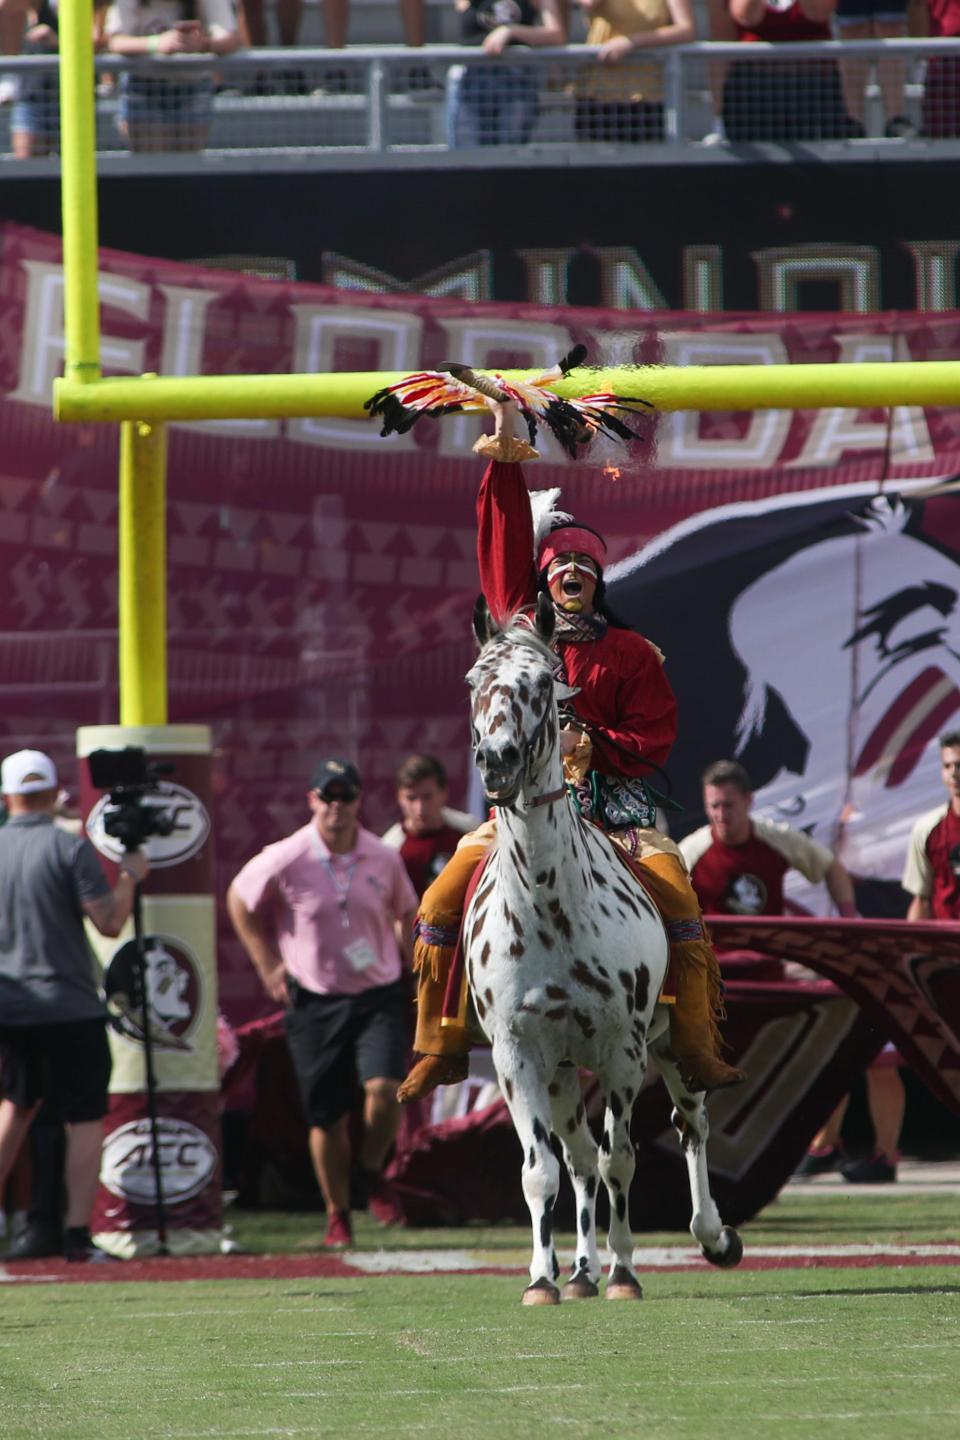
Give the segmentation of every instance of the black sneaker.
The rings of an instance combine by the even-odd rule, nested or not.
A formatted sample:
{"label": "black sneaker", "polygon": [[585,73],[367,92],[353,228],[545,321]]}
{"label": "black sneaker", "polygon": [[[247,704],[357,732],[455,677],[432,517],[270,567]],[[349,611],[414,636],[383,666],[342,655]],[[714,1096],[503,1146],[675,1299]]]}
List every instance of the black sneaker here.
{"label": "black sneaker", "polygon": [[39,1222],[27,1223],[27,1225],[13,1234],[7,1249],[6,1260],[16,1260],[45,1258],[59,1254],[61,1249],[61,1240],[57,1227]]}
{"label": "black sneaker", "polygon": [[843,1165],[840,1169],[844,1179],[850,1183],[881,1184],[897,1182],[897,1166],[881,1153],[877,1153],[870,1157]]}
{"label": "black sneaker", "polygon": [[111,1263],[116,1259],[93,1242],[88,1227],[67,1227],[64,1237],[64,1258],[69,1263]]}
{"label": "black sneaker", "polygon": [[793,1180],[803,1180],[834,1171],[840,1171],[845,1160],[844,1151],[839,1147],[834,1147],[826,1151],[819,1152],[809,1151],[798,1166],[793,1175]]}
{"label": "black sneaker", "polygon": [[894,115],[887,123],[884,130],[884,138],[903,139],[915,138],[919,134],[917,125],[905,115]]}

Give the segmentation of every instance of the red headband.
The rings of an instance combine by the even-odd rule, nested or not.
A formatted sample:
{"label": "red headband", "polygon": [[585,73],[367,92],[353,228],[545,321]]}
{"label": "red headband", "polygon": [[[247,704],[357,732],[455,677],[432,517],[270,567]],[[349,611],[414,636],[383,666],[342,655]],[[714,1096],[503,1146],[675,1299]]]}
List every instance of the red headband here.
{"label": "red headband", "polygon": [[556,556],[568,553],[574,553],[586,555],[602,569],[606,555],[606,546],[603,540],[591,531],[574,525],[550,531],[541,544],[538,556],[537,568],[542,571]]}

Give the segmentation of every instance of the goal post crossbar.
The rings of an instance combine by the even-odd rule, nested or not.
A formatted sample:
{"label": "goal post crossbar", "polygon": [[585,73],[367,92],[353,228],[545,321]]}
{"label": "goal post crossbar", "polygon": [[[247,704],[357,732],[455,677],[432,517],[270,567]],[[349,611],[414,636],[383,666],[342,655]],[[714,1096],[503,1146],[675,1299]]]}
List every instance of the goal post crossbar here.
{"label": "goal post crossbar", "polygon": [[[573,372],[554,386],[560,394],[572,398],[607,390],[627,399],[643,400],[659,411],[745,411],[759,409],[806,409],[960,405],[960,361],[891,362],[619,368]],[[129,419],[153,422],[322,416],[356,419],[365,417],[364,403],[374,392],[403,378],[401,372],[344,372],[333,374],[253,375],[79,379],[65,378],[54,383],[54,415],[62,421],[119,423]],[[503,371],[506,378],[531,379],[541,371]]]}

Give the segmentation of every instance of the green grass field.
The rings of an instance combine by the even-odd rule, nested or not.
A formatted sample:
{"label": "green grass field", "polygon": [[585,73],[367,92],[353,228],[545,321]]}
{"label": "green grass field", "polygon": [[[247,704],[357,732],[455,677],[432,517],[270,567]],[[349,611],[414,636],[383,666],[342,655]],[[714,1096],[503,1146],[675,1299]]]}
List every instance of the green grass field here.
{"label": "green grass field", "polygon": [[[3,1285],[0,1289],[0,1431],[1,1440],[200,1440],[207,1437],[422,1437],[426,1440],[482,1440],[551,1431],[586,1437],[644,1436],[664,1440],[728,1440],[772,1436],[888,1440],[905,1435],[943,1439],[960,1431],[960,1392],[957,1381],[960,1267],[898,1266],[887,1268],[676,1273],[647,1271],[643,1304],[594,1301],[540,1310],[519,1305],[523,1276],[454,1276],[215,1282]],[[838,1197],[785,1196],[742,1232],[748,1245],[945,1241],[957,1238],[953,1197]],[[364,1223],[358,1245],[475,1248],[526,1261],[527,1234],[515,1228],[388,1233]],[[312,1249],[320,1232],[316,1216],[235,1215],[235,1237],[253,1249]],[[641,1236],[641,1243],[684,1243],[684,1235]]]}

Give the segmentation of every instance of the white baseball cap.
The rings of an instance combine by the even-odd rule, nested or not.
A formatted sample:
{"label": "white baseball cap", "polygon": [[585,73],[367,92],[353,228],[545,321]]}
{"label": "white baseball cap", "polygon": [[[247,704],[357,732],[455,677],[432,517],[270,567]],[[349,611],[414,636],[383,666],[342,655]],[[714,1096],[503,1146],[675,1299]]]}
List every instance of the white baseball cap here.
{"label": "white baseball cap", "polygon": [[58,784],[56,768],[49,756],[37,750],[24,749],[7,756],[0,767],[0,791],[7,795],[23,795],[55,788]]}

